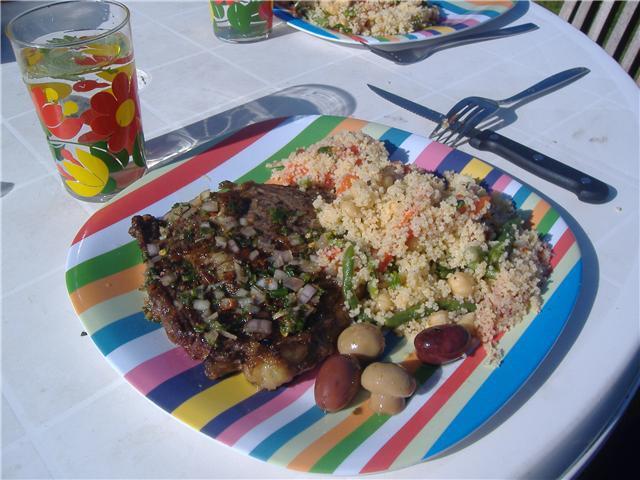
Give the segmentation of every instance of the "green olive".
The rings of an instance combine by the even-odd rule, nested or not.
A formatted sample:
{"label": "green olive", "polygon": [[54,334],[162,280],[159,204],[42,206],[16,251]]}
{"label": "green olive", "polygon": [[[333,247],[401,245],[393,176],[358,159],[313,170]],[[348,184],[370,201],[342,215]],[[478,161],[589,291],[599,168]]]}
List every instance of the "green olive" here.
{"label": "green olive", "polygon": [[375,362],[366,367],[362,374],[361,381],[363,388],[373,393],[398,397],[407,397],[412,395],[416,387],[415,379],[403,368],[399,365],[394,363],[389,363]]}
{"label": "green olive", "polygon": [[350,326],[341,333],[338,339],[338,351],[342,354],[349,355],[353,355],[361,361],[370,361],[375,359],[382,354],[385,346],[385,340],[380,328],[368,323],[359,323]]}

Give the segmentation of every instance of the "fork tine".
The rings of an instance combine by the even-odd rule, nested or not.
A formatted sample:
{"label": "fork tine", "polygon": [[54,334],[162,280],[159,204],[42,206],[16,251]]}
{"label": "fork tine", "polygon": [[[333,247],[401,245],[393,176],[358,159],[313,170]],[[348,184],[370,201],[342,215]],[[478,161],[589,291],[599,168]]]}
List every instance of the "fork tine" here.
{"label": "fork tine", "polygon": [[445,130],[438,136],[437,141],[444,144],[448,144],[453,135],[457,134],[464,126],[467,119],[474,115],[477,111],[481,107],[473,102],[469,102],[462,107],[458,112],[453,114],[453,116],[448,118],[448,128]]}
{"label": "fork tine", "polygon": [[469,113],[477,107],[477,105],[473,103],[469,102],[456,112],[448,114],[447,117],[450,122],[457,121],[461,121],[464,115]]}
{"label": "fork tine", "polygon": [[474,103],[469,103],[467,99],[463,99],[453,106],[445,116],[434,129],[428,138],[439,141],[443,134],[444,134],[451,130],[462,114],[466,113],[470,107],[475,107]]}
{"label": "fork tine", "polygon": [[449,128],[449,122],[452,117],[459,111],[468,104],[468,99],[462,99],[455,104],[448,112],[440,122],[436,126],[429,136],[430,139],[435,139],[438,134],[444,133],[444,131],[440,132],[439,129],[445,129]]}
{"label": "fork tine", "polygon": [[453,146],[457,142],[468,135],[469,132],[479,124],[482,120],[486,118],[488,110],[485,108],[480,107],[472,114],[471,114],[462,122],[461,127],[457,132],[457,136],[454,138],[449,138],[450,143],[447,145]]}

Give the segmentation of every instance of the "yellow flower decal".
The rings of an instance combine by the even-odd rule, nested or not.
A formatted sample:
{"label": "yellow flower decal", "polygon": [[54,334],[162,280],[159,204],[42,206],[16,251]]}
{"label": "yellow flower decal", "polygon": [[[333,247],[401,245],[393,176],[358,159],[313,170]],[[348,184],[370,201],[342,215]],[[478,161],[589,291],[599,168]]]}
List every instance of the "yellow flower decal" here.
{"label": "yellow flower decal", "polygon": [[[133,63],[129,63],[129,64],[115,68],[111,68],[107,71],[103,71],[96,74],[99,77],[111,83],[115,77],[118,73],[122,72],[126,73],[129,78],[136,74],[134,73],[135,67]],[[109,90],[104,90],[110,92],[110,88]]]}
{"label": "yellow flower decal", "polygon": [[82,53],[96,56],[115,57],[121,53],[121,47],[118,43],[108,44],[92,43],[94,44],[88,44],[88,48],[84,49]]}
{"label": "yellow flower decal", "polygon": [[58,82],[48,82],[44,83],[31,84],[31,89],[41,89],[44,93],[46,101],[50,103],[54,103],[66,98],[70,95],[72,91],[72,87],[64,83]]}
{"label": "yellow flower decal", "polygon": [[71,157],[68,153],[63,156],[66,158],[62,162],[62,166],[71,178],[64,180],[70,189],[77,194],[84,197],[93,197],[105,191],[113,188],[113,181],[109,176],[109,171],[107,165],[99,158],[89,153],[78,148],[76,151],[77,160]]}
{"label": "yellow flower decal", "polygon": [[44,57],[44,56],[40,50],[36,48],[26,48],[22,50],[22,54],[28,66],[32,66],[40,62]]}

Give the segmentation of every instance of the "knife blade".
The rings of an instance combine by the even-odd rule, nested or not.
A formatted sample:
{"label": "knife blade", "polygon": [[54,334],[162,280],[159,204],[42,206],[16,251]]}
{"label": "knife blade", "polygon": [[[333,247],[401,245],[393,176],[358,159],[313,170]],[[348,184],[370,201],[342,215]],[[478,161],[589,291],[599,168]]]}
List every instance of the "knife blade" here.
{"label": "knife blade", "polygon": [[[469,134],[469,144],[478,150],[489,151],[554,184],[573,192],[582,201],[595,204],[607,202],[610,195],[610,190],[607,184],[589,175],[506,137],[490,129],[481,130],[473,129]],[[383,98],[417,115],[437,123],[446,118],[444,114],[375,86],[367,84],[370,89]]]}

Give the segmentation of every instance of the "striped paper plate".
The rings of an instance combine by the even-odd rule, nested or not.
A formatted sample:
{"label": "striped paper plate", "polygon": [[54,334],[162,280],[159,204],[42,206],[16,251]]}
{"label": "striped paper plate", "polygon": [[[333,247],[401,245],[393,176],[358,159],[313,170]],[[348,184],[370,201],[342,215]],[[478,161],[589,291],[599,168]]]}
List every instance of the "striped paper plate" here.
{"label": "striped paper plate", "polygon": [[[191,158],[145,176],[116,199],[92,216],[78,232],[68,253],[66,280],[70,298],[83,324],[102,354],[139,392],[183,422],[225,444],[261,460],[302,471],[347,474],[378,472],[412,465],[436,455],[467,436],[491,416],[522,386],[551,348],[569,317],[581,284],[581,254],[571,230],[557,212],[526,187],[499,170],[464,153],[404,131],[356,119],[330,116],[307,116],[272,120],[252,125]],[[533,224],[553,245],[553,272],[544,296],[544,307],[537,316],[530,315],[499,340],[505,357],[500,367],[489,361],[483,347],[464,360],[438,368],[419,365],[412,353],[412,346],[389,334],[385,356],[414,371],[420,387],[401,414],[391,417],[371,413],[362,394],[352,408],[328,415],[315,406],[313,393],[314,371],[299,376],[292,384],[274,391],[257,391],[239,374],[216,382],[205,377],[202,366],[170,343],[160,325],[145,320],[141,309],[144,266],[137,245],[127,233],[132,215],[142,213],[163,215],[174,203],[187,200],[227,179],[265,181],[270,175],[265,163],[284,158],[291,152],[341,130],[362,131],[385,142],[393,160],[413,162],[430,171],[454,170],[482,179],[489,188],[510,195],[521,210],[531,211]]]}
{"label": "striped paper plate", "polygon": [[281,6],[273,8],[275,15],[292,27],[320,38],[340,43],[351,44],[359,44],[363,42],[371,45],[390,44],[403,44],[421,41],[455,34],[459,32],[466,32],[475,27],[498,17],[502,15],[515,6],[516,0],[469,0],[463,1],[455,0],[449,1],[433,0],[429,2],[439,7],[441,20],[438,24],[421,31],[418,31],[403,35],[377,36],[370,36],[348,35],[335,30],[321,27],[308,22],[296,16],[289,10]]}

